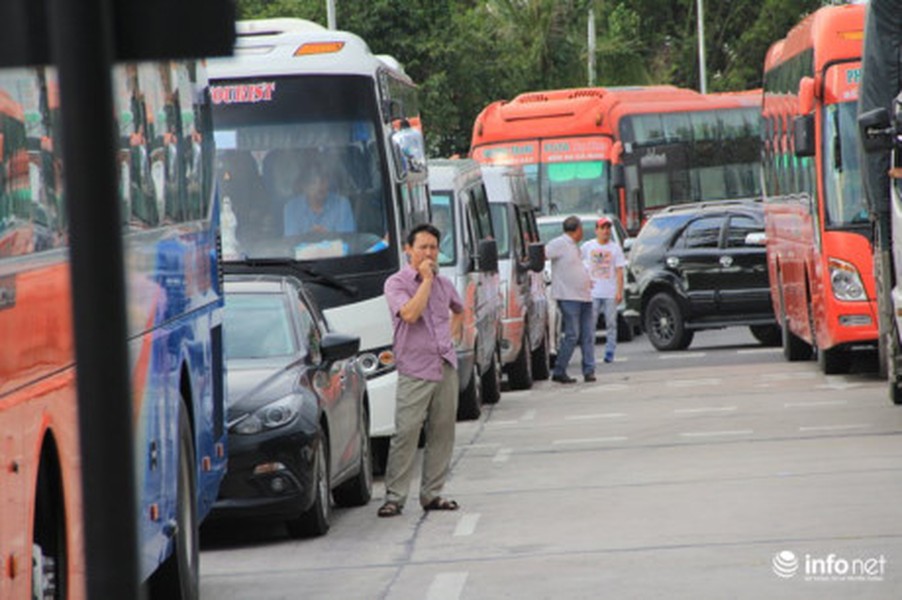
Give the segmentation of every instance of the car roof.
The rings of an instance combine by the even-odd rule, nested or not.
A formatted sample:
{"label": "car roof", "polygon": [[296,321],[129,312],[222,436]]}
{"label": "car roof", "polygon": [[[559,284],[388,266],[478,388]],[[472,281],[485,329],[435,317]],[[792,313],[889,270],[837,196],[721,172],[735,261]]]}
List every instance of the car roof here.
{"label": "car roof", "polygon": [[266,293],[273,294],[284,293],[287,287],[291,286],[302,289],[303,285],[296,277],[284,275],[266,274],[226,274],[224,278],[225,293]]}

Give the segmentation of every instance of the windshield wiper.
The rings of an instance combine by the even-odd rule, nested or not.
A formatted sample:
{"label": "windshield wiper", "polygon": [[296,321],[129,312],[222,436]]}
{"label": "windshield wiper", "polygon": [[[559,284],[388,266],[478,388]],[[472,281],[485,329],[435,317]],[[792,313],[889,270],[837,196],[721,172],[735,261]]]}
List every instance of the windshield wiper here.
{"label": "windshield wiper", "polygon": [[332,288],[342,292],[348,296],[354,298],[360,293],[357,287],[345,283],[333,276],[289,258],[279,257],[249,257],[241,260],[228,263],[233,265],[238,264],[254,267],[286,267],[300,274],[302,280]]}

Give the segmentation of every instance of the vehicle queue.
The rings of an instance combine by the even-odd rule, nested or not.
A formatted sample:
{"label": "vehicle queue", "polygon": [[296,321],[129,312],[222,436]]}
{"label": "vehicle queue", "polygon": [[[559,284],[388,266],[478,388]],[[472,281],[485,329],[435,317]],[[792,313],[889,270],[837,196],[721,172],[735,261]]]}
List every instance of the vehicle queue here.
{"label": "vehicle queue", "polygon": [[[427,220],[440,228],[438,268],[455,286],[464,304],[463,331],[455,345],[460,368],[458,419],[477,419],[484,405],[500,401],[503,389],[525,389],[550,376],[561,334],[560,316],[549,285],[554,276],[544,258],[544,244],[559,234],[569,206],[579,214],[588,239],[600,217],[612,224],[613,238],[629,258],[623,301],[617,312],[619,341],[627,341],[643,330],[658,351],[684,350],[697,330],[743,325],[764,345],[782,345],[788,361],[802,357],[785,285],[774,286],[776,264],[784,282],[791,265],[775,258],[786,212],[781,197],[769,197],[772,182],[810,185],[807,217],[796,222],[825,241],[841,235],[827,209],[860,201],[860,182],[845,175],[841,199],[820,187],[836,185],[814,170],[836,146],[787,128],[778,131],[766,109],[775,85],[786,85],[772,65],[791,58],[793,43],[805,51],[806,31],[862,26],[863,6],[823,8],[798,26],[770,53],[764,91],[706,97],[668,85],[632,90],[589,89],[527,94],[542,162],[509,144],[486,145],[487,134],[503,139],[493,118],[519,105],[493,105],[476,121],[471,159],[425,159],[413,84],[393,58],[371,55],[360,38],[300,21],[278,19],[240,24],[247,37],[236,58],[212,67],[220,183],[235,213],[224,218],[226,272],[288,277],[302,300],[324,308],[318,334],[293,335],[322,358],[302,350],[297,368],[318,370],[304,386],[318,407],[312,445],[302,452],[308,473],[298,473],[270,455],[253,466],[255,515],[285,494],[315,483],[319,508],[311,526],[292,530],[324,533],[330,491],[338,484],[372,489],[360,471],[369,464],[377,474],[384,470],[393,414],[393,360],[380,284],[402,264],[403,232]],[[856,271],[831,254],[826,288],[812,275],[823,271],[809,264],[806,286],[792,285],[792,293],[808,288],[809,304],[826,294],[851,302],[874,297],[866,268]],[[576,122],[555,126],[541,115],[566,101],[584,104],[602,99],[623,120],[620,132],[605,131],[598,119],[598,138],[577,137]],[[340,207],[313,212],[341,215],[303,231],[288,231],[289,221],[300,218],[288,205],[312,204],[319,184],[324,201]],[[325,352],[312,339],[328,340],[332,326],[364,338],[359,351]],[[330,101],[354,89],[392,98],[356,113]],[[277,398],[263,413],[271,415],[271,435],[303,410]],[[837,371],[839,351],[807,343],[827,373]],[[630,206],[641,216],[638,238],[627,234],[620,208]],[[820,98],[803,77],[799,101],[781,97],[782,105],[811,109],[809,92]],[[756,110],[769,135],[783,135],[779,146],[755,129],[749,111]],[[251,418],[230,409],[232,435],[247,427]],[[641,154],[636,179],[617,160]],[[831,139],[849,135],[850,120],[833,120],[834,128]],[[660,196],[658,172],[670,172],[668,185],[683,185]],[[770,161],[775,148],[788,148],[798,159]],[[369,436],[351,435],[344,451],[331,438],[366,429]],[[358,409],[346,410],[320,392],[326,388]],[[845,102],[856,97],[856,80],[844,77]],[[791,177],[776,173],[773,165],[800,165]],[[356,361],[355,377],[334,375]],[[336,457],[357,456],[349,472]],[[825,315],[818,308],[806,322],[816,325]],[[268,64],[259,58],[275,52],[285,57]],[[680,154],[684,167],[660,163]],[[877,341],[866,336],[842,352]],[[358,72],[363,61],[375,65],[365,77]],[[357,473],[352,483],[338,481],[340,473]],[[304,489],[304,515],[315,495]],[[860,215],[846,210],[856,233]],[[854,38],[843,39],[854,61]],[[366,386],[349,386],[362,373]],[[829,40],[812,42],[837,51]],[[253,382],[243,381],[242,390],[255,390]],[[350,504],[366,503],[363,491]],[[303,97],[307,110],[294,108]]]}

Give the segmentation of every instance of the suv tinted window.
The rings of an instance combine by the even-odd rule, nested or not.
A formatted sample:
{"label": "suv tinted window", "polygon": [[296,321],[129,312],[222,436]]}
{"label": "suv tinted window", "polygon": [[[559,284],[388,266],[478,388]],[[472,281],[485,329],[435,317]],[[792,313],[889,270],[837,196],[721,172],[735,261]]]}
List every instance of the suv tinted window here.
{"label": "suv tinted window", "polygon": [[727,247],[733,248],[746,246],[745,240],[748,234],[754,232],[763,232],[763,225],[750,216],[742,215],[736,215],[731,218],[727,234]]}
{"label": "suv tinted window", "polygon": [[720,240],[720,233],[726,217],[720,216],[713,216],[711,217],[703,217],[691,222],[681,234],[674,246],[676,247],[689,249],[700,248],[717,248]]}

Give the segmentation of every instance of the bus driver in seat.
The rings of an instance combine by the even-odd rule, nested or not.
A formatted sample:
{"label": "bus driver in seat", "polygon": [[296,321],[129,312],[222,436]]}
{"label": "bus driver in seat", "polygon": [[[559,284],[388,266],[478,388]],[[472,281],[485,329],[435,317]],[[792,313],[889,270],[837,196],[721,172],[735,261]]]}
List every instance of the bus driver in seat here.
{"label": "bus driver in seat", "polygon": [[288,236],[316,232],[352,233],[356,231],[356,224],[350,203],[347,198],[330,191],[330,174],[326,166],[318,162],[313,162],[302,174],[303,179],[302,194],[289,200],[284,209],[284,234]]}

